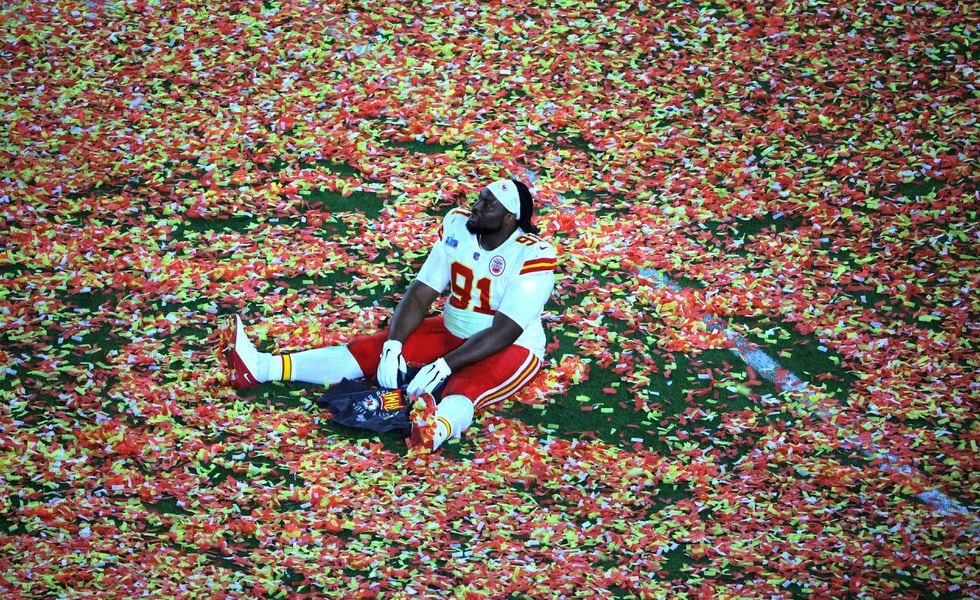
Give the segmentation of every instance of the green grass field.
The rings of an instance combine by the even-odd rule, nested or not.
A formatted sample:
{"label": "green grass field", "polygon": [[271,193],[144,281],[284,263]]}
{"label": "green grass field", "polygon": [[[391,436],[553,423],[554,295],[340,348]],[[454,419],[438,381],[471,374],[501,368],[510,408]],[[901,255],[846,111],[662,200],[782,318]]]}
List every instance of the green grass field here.
{"label": "green grass field", "polygon": [[[978,339],[976,59],[978,12],[970,3],[824,2],[424,2],[45,2],[13,3],[0,9],[0,232],[0,589],[6,597],[329,597],[980,598],[977,570]],[[336,426],[315,406],[318,386],[272,383],[239,393],[230,388],[221,355],[222,325],[238,312],[263,351],[287,352],[336,343],[381,327],[422,262],[443,215],[501,175],[533,183],[541,229],[560,251],[556,293],[546,312],[550,363],[533,384],[433,455],[409,451],[400,437],[370,435]],[[773,358],[784,371],[773,378],[742,360],[733,336]]]}

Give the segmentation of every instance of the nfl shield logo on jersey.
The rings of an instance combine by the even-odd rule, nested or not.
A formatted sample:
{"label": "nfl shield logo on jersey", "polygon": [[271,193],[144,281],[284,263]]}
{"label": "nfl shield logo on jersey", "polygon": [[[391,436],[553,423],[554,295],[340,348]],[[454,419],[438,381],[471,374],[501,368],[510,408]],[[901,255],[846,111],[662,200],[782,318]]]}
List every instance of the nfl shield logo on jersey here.
{"label": "nfl shield logo on jersey", "polygon": [[490,273],[495,276],[501,275],[504,271],[506,267],[506,263],[503,257],[499,255],[495,255],[490,261],[489,266]]}

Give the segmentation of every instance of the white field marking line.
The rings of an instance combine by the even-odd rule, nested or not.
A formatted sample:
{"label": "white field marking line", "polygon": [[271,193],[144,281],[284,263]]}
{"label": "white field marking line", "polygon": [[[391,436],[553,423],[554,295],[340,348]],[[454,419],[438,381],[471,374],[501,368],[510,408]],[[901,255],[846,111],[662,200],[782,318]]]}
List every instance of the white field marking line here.
{"label": "white field marking line", "polygon": [[[779,389],[794,393],[824,421],[831,421],[835,411],[828,406],[820,407],[813,398],[818,396],[816,388],[782,367],[758,346],[728,329],[719,318],[709,315],[702,318],[711,332],[721,331],[733,346],[730,350]],[[910,477],[915,473],[911,466],[899,464],[900,460],[890,453],[873,446],[869,446],[850,434],[841,444],[847,449],[860,451],[869,457],[881,461],[878,466],[881,470],[898,472]],[[952,514],[971,515],[971,510],[934,488],[917,494],[916,497],[944,516]],[[639,272],[640,277],[654,281],[658,288],[666,288],[676,291],[681,290],[682,286],[670,280],[658,271],[651,269],[645,269]]]}

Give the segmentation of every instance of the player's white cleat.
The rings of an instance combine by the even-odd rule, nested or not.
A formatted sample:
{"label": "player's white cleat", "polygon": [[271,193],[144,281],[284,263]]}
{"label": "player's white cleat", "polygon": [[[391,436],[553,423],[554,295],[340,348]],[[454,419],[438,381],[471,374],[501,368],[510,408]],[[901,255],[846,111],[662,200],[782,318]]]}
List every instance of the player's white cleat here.
{"label": "player's white cleat", "polygon": [[237,389],[245,389],[259,385],[261,382],[257,377],[259,362],[258,351],[248,338],[239,315],[235,315],[232,322],[233,336],[227,352],[227,358],[231,385]]}
{"label": "player's white cleat", "polygon": [[434,397],[428,393],[423,393],[410,400],[412,403],[410,417],[412,424],[410,436],[407,441],[409,448],[418,448],[424,451],[434,451],[439,445],[436,441],[436,403]]}

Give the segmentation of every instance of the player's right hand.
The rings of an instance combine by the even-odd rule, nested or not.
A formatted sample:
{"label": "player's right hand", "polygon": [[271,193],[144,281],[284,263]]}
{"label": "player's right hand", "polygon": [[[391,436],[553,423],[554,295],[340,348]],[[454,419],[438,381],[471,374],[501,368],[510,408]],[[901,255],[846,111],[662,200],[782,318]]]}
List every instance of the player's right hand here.
{"label": "player's right hand", "polygon": [[389,340],[384,343],[377,372],[377,382],[382,388],[393,389],[398,388],[400,381],[406,377],[407,373],[407,364],[402,355],[402,343],[395,340]]}

